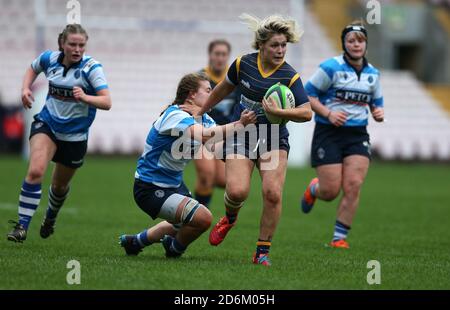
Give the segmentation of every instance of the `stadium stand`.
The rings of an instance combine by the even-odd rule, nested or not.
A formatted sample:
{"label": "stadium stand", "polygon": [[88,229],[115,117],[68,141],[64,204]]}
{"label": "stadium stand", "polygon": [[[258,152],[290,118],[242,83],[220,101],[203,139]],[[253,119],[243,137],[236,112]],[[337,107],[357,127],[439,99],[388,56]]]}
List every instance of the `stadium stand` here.
{"label": "stadium stand", "polygon": [[[90,36],[87,54],[92,54],[103,64],[113,97],[113,109],[107,113],[99,112],[91,130],[89,145],[89,152],[112,153],[140,152],[149,127],[156,118],[164,105],[170,103],[179,77],[185,73],[197,70],[205,65],[207,42],[215,37],[225,38],[233,44],[232,58],[251,51],[251,34],[238,20],[239,13],[246,12],[262,17],[275,12],[285,15],[291,15],[292,0],[219,0],[215,1],[201,0],[141,1],[97,0],[93,1],[82,1],[82,21]],[[427,91],[424,85],[408,72],[382,70],[382,86],[384,92],[387,122],[380,124],[370,123],[373,150],[384,159],[450,159],[450,117]],[[65,1],[46,0],[46,23],[44,40],[41,44],[37,39],[35,7],[26,0],[0,0],[0,90],[6,103],[19,101],[22,76],[26,68],[36,56],[39,44],[49,49],[56,49],[56,38],[65,23]],[[305,33],[297,50],[289,49],[287,61],[294,64],[305,82],[316,69],[320,62],[339,53],[334,43],[328,39],[323,28],[313,13],[307,10],[303,16],[295,16],[303,26]],[[312,123],[302,126],[302,134],[307,136],[304,142],[309,150],[313,127]],[[296,125],[290,124],[290,128],[296,130]],[[45,93],[45,83],[40,91]]]}

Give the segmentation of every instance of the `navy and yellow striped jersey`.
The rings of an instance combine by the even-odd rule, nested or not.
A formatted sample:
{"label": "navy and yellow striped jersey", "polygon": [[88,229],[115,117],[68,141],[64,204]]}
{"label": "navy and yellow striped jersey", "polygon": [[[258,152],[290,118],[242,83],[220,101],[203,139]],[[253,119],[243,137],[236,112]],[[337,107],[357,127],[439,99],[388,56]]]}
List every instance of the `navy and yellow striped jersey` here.
{"label": "navy and yellow striped jersey", "polygon": [[[212,117],[217,124],[222,125],[227,124],[235,120],[234,117],[236,113],[234,112],[240,107],[235,103],[239,103],[240,98],[240,94],[237,88],[229,94],[221,101],[211,109],[208,113],[210,117]],[[208,78],[210,82],[212,89],[224,79],[225,79],[226,73],[222,76],[217,76],[211,71],[209,67],[206,67],[199,71],[205,74]]]}
{"label": "navy and yellow striped jersey", "polygon": [[[252,53],[237,58],[230,67],[227,74],[227,81],[232,84],[238,87],[241,94],[239,115],[245,109],[254,111],[257,115],[257,124],[270,124],[264,113],[261,102],[265,94],[270,87],[278,82],[285,85],[290,88],[295,98],[295,106],[301,105],[309,101],[299,75],[288,63],[284,62],[270,72],[263,72],[259,53]],[[280,128],[280,137],[287,136],[288,132],[286,127],[283,124]],[[236,115],[237,119],[240,116]]]}

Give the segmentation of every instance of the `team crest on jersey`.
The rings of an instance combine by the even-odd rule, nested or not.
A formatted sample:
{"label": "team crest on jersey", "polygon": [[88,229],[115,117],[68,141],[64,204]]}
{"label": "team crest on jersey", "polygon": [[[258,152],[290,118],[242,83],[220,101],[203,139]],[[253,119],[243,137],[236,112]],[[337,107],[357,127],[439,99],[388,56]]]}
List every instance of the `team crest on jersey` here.
{"label": "team crest on jersey", "polygon": [[368,77],[368,82],[371,84],[373,81],[373,77],[371,76]]}
{"label": "team crest on jersey", "polygon": [[344,73],[343,76],[344,80],[347,80],[348,76],[347,73]]}
{"label": "team crest on jersey", "polygon": [[77,69],[74,74],[74,77],[77,79],[79,79],[81,74],[79,69]]}
{"label": "team crest on jersey", "polygon": [[155,196],[159,198],[165,197],[164,196],[165,194],[163,190],[156,190],[155,192]]}

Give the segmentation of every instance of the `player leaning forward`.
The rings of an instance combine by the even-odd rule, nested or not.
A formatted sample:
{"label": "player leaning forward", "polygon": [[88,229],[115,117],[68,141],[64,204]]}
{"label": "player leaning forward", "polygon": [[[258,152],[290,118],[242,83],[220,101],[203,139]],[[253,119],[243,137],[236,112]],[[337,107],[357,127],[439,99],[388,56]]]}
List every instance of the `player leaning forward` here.
{"label": "player leaning forward", "polygon": [[[259,237],[256,246],[256,251],[252,262],[256,264],[270,265],[268,254],[275,231],[280,217],[282,206],[282,193],[285,177],[289,147],[287,127],[283,125],[270,125],[265,112],[273,114],[286,120],[301,122],[309,121],[313,115],[299,75],[291,66],[284,61],[288,43],[296,43],[302,34],[295,21],[274,15],[261,20],[245,13],[241,17],[255,34],[253,46],[258,52],[245,55],[236,59],[229,68],[226,79],[216,86],[201,112],[206,112],[220,101],[237,87],[242,94],[240,105],[242,109],[249,109],[255,111],[257,115],[256,131],[257,139],[245,137],[243,141],[226,142],[226,191],[224,197],[226,214],[211,231],[209,240],[212,245],[217,245],[221,243],[230,229],[235,225],[238,213],[249,193],[251,176],[255,166],[259,170],[262,183],[263,209],[260,225]],[[266,92],[275,83],[280,83],[290,88],[295,98],[295,108],[279,109],[273,101],[263,99]]]}
{"label": "player leaning forward", "polygon": [[24,76],[22,95],[23,106],[27,109],[31,108],[34,100],[32,95],[31,86],[40,73],[44,73],[49,83],[49,90],[45,105],[40,113],[34,116],[35,121],[31,124],[30,141],[30,154],[28,170],[21,187],[18,212],[19,216],[19,222],[11,221],[15,225],[12,231],[7,234],[7,239],[11,241],[22,242],[26,239],[28,227],[41,199],[41,185],[50,160],[55,162],[49,193],[48,207],[40,229],[41,238],[47,238],[53,233],[57,215],[69,193],[69,184],[77,169],[82,166],[87,148],[88,131],[95,117],[97,109],[106,110],[111,109],[111,100],[107,82],[101,64],[89,56],[84,55],[88,38],[88,34],[80,24],[69,24],[58,37],[59,51],[46,51],[33,61]]}
{"label": "player leaning forward", "polygon": [[137,204],[142,210],[154,219],[159,218],[165,220],[135,235],[122,235],[119,242],[128,255],[137,255],[144,247],[156,242],[162,241],[167,257],[179,257],[193,241],[209,228],[212,218],[210,211],[203,205],[191,197],[191,194],[183,182],[182,177],[184,168],[191,159],[191,155],[199,151],[202,142],[208,141],[211,137],[224,136],[256,121],[255,113],[245,110],[238,121],[221,126],[215,126],[214,120],[207,115],[195,118],[190,114],[182,110],[182,106],[190,106],[197,111],[207,100],[211,91],[211,86],[207,76],[201,73],[193,73],[183,77],[179,83],[175,100],[160,116],[153,125],[147,138],[143,154],[139,159],[135,176],[134,191],[134,197]]}

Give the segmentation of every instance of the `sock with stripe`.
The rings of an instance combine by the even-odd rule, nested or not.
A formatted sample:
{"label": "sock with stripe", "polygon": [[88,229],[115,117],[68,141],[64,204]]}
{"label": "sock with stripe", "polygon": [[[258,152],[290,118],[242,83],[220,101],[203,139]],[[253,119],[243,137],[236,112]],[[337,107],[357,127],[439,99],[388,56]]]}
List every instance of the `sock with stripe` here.
{"label": "sock with stripe", "polygon": [[41,197],[42,192],[41,189],[41,184],[29,184],[24,180],[23,182],[19,199],[19,206],[18,210],[19,218],[19,223],[23,226],[25,230],[27,230],[33,216],[39,204]]}
{"label": "sock with stripe", "polygon": [[52,187],[51,185],[49,191],[49,196],[48,207],[46,213],[46,219],[55,221],[59,211],[68,195],[69,191],[69,189],[62,195],[58,195],[53,192]]}
{"label": "sock with stripe", "polygon": [[143,248],[152,244],[152,242],[148,239],[147,232],[148,231],[147,229],[137,234],[136,235],[136,240],[139,246]]}
{"label": "sock with stripe", "polygon": [[183,254],[187,247],[178,242],[176,238],[173,238],[172,245],[171,243],[170,249],[171,251],[176,253],[179,254]]}
{"label": "sock with stripe", "polygon": [[256,257],[259,257],[260,254],[268,254],[270,249],[271,243],[271,241],[269,240],[264,240],[258,239],[257,243],[256,244]]}
{"label": "sock with stripe", "polygon": [[338,220],[336,220],[334,233],[333,237],[333,241],[336,241],[342,239],[346,239],[349,230],[351,229],[350,226],[348,226],[344,224]]}

